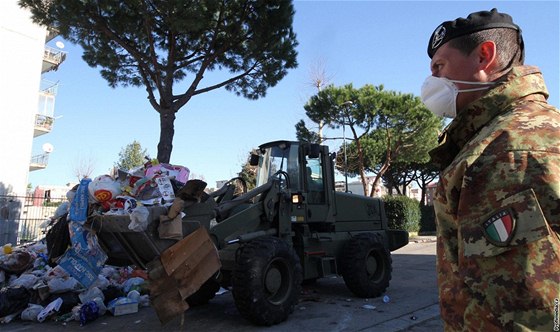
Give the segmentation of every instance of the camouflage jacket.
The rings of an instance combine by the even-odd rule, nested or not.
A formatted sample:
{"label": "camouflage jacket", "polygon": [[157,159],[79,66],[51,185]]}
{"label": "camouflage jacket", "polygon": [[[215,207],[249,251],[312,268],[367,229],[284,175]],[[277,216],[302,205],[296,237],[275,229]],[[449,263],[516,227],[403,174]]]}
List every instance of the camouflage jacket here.
{"label": "camouflage jacket", "polygon": [[558,303],[560,294],[560,111],[546,103],[548,93],[539,69],[531,66],[520,66],[513,69],[483,97],[472,103],[452,121],[440,139],[440,145],[430,152],[433,161],[442,168],[434,202],[438,232],[437,255],[438,281],[441,311],[446,330],[459,331],[475,331],[552,330],[557,323]]}

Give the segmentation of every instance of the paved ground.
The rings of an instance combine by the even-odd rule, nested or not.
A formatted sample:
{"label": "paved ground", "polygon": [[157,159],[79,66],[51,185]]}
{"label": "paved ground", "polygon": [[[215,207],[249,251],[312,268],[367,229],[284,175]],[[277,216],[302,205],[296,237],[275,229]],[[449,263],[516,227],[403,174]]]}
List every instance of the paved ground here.
{"label": "paved ground", "polygon": [[219,295],[207,305],[190,309],[183,316],[162,327],[151,307],[141,308],[138,313],[115,317],[106,315],[81,327],[74,321],[65,324],[53,321],[42,323],[17,321],[1,326],[1,331],[58,331],[62,330],[75,331],[116,331],[120,330],[145,331],[264,331],[415,331],[443,331],[443,326],[439,318],[435,268],[435,243],[431,237],[415,239],[408,245],[393,253],[393,277],[387,294],[390,298],[389,303],[383,303],[381,299],[362,299],[354,297],[347,289],[341,277],[320,279],[316,284],[304,287],[304,293],[300,302],[288,320],[278,325],[266,328],[254,326],[239,315],[229,291]]}

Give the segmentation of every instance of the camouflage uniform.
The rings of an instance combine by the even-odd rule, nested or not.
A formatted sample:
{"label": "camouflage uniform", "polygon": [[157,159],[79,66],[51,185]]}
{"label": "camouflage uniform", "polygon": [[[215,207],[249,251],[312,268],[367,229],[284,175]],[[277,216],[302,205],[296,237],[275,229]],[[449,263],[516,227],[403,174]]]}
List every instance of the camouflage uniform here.
{"label": "camouflage uniform", "polygon": [[500,83],[491,89],[486,95],[472,103],[453,120],[442,136],[440,145],[430,152],[433,161],[442,169],[434,203],[438,225],[437,264],[441,312],[446,330],[467,331],[553,330],[555,301],[560,295],[560,111],[546,103],[548,93],[539,69],[531,66],[520,66],[512,69]]}

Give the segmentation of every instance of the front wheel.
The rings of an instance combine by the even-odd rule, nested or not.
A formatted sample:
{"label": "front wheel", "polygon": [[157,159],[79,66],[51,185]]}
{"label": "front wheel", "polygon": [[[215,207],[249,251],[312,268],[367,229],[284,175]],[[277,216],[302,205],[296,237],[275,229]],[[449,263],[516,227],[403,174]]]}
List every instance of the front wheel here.
{"label": "front wheel", "polygon": [[238,253],[232,280],[232,292],[236,306],[242,316],[255,324],[270,326],[284,321],[293,311],[301,292],[302,270],[299,258],[293,249],[284,241],[276,237],[266,236],[254,240],[242,247]]}
{"label": "front wheel", "polygon": [[198,291],[186,298],[187,303],[192,307],[199,306],[207,304],[210,300],[214,298],[216,293],[220,289],[220,285],[214,276],[209,279],[202,285]]}
{"label": "front wheel", "polygon": [[385,248],[379,236],[373,233],[362,233],[349,240],[346,245],[343,252],[342,273],[343,278],[348,289],[358,297],[367,298],[371,298],[379,296],[384,293],[388,286],[391,278],[392,264],[391,256],[389,250]]}

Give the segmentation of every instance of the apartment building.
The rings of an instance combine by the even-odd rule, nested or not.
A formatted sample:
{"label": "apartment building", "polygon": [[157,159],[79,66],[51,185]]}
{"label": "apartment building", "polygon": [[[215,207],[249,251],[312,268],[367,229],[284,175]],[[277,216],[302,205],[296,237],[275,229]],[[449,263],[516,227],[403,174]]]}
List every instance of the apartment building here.
{"label": "apartment building", "polygon": [[1,0],[0,5],[0,42],[2,49],[0,60],[3,64],[0,74],[0,243],[11,242],[14,232],[17,234],[17,221],[25,202],[18,198],[26,195],[29,172],[45,168],[48,162],[48,154],[54,148],[49,144],[43,144],[41,155],[32,156],[34,138],[48,133],[53,129],[55,96],[57,91],[57,83],[43,81],[42,75],[57,68],[64,61],[66,54],[56,46],[53,40],[57,33],[45,27],[32,23],[30,11],[20,8],[17,0]]}

